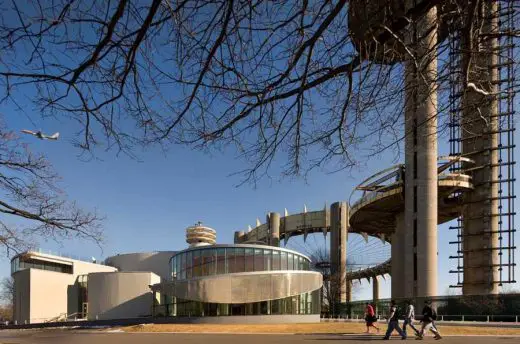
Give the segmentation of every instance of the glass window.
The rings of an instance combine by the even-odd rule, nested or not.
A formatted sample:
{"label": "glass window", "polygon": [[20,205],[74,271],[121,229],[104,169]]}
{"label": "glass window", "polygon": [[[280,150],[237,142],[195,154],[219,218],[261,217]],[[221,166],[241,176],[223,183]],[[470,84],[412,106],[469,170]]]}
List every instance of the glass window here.
{"label": "glass window", "polygon": [[260,314],[270,314],[270,301],[263,301],[261,302],[260,303]]}
{"label": "glass window", "polygon": [[320,311],[319,290],[311,293],[298,295],[291,297],[269,301],[240,304],[226,304],[204,303],[173,298],[170,302],[168,297],[164,303],[168,303],[173,302],[175,311],[166,314],[181,316],[216,316],[243,315],[278,314],[319,314]]}
{"label": "glass window", "polygon": [[218,306],[217,311],[217,315],[220,316],[228,316],[229,314],[229,304],[217,304]]}
{"label": "glass window", "polygon": [[[275,300],[272,300],[271,303],[271,314],[283,314],[281,313],[282,303],[283,299],[279,299]],[[273,251],[273,255],[274,257],[274,253],[277,251]]]}
{"label": "glass window", "polygon": [[192,275],[193,277],[197,277],[201,276],[201,264],[200,251],[196,250],[194,251],[192,251],[192,258],[193,270]]}
{"label": "glass window", "polygon": [[274,250],[272,252],[272,269],[273,271],[280,270],[280,251]]}
{"label": "glass window", "polygon": [[216,273],[216,256],[217,252],[216,249],[212,249],[208,250],[210,253],[210,263],[208,269],[208,274],[211,275],[215,275]]}
{"label": "glass window", "polygon": [[200,272],[201,270],[201,276],[207,276],[209,271],[208,270],[208,261],[209,257],[208,252],[210,250],[205,249],[200,251],[200,259],[201,267]]}
{"label": "glass window", "polygon": [[234,273],[236,272],[235,257],[235,248],[226,248],[226,259],[228,271],[227,273]]}
{"label": "glass window", "polygon": [[170,259],[170,263],[171,275],[172,279],[175,279],[176,277],[176,259],[177,258],[173,257]]}
{"label": "glass window", "polygon": [[292,297],[292,314],[299,314],[299,296],[297,295]]}
{"label": "glass window", "polygon": [[287,252],[282,252],[284,251],[280,252],[280,269],[283,270],[287,270]]}
{"label": "glass window", "polygon": [[180,255],[181,263],[181,269],[180,276],[181,274],[181,279],[186,279],[186,255],[187,254],[183,253]]}
{"label": "glass window", "polygon": [[176,267],[177,274],[177,278],[180,279],[181,279],[181,262],[180,257],[178,254],[176,257],[176,263],[177,269]]}
{"label": "glass window", "polygon": [[180,255],[177,254],[175,257],[176,269],[177,274],[177,278],[180,279],[181,270],[181,266]]}
{"label": "glass window", "polygon": [[13,273],[19,270],[20,270],[20,261],[19,257],[16,258],[12,260],[12,265],[11,272]]}
{"label": "glass window", "polygon": [[225,252],[227,251],[223,248],[218,248],[217,251],[217,274],[225,274],[226,272],[226,257]]}
{"label": "glass window", "polygon": [[193,267],[192,252],[190,251],[186,253],[186,278],[192,278],[192,265]]}
{"label": "glass window", "polygon": [[265,271],[264,264],[263,249],[255,249],[254,252],[254,271]]}
{"label": "glass window", "polygon": [[235,255],[235,264],[236,272],[244,272],[245,270],[245,249],[243,248],[236,248]]}
{"label": "glass window", "polygon": [[245,250],[245,267],[244,271],[247,272],[255,271],[254,270],[254,249],[248,248],[246,249]]}
{"label": "glass window", "polygon": [[309,265],[309,261],[306,259],[304,259],[303,264],[303,270],[308,270],[310,269]]}
{"label": "glass window", "polygon": [[270,250],[263,250],[264,270],[265,271],[270,271],[271,269],[272,256],[271,252],[273,252]]}
{"label": "glass window", "polygon": [[203,265],[202,266],[201,272],[203,276],[212,275],[216,274],[215,273],[215,257],[214,259],[215,250],[213,249],[205,249],[201,251],[201,260]]}
{"label": "glass window", "polygon": [[300,295],[300,299],[299,314],[306,314],[307,294],[307,293]]}
{"label": "glass window", "polygon": [[[246,303],[245,306],[245,315],[254,315],[254,303]],[[247,256],[247,248],[246,250],[246,258]],[[246,264],[247,266],[247,263]]]}
{"label": "glass window", "polygon": [[294,267],[294,255],[292,253],[288,253],[288,270],[295,270]]}

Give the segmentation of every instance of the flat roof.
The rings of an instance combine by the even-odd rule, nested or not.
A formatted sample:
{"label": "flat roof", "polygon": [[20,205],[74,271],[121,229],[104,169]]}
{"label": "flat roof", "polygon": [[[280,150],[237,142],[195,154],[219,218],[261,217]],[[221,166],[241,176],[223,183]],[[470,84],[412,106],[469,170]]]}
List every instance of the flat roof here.
{"label": "flat roof", "polygon": [[299,252],[290,249],[274,246],[266,245],[244,244],[216,244],[212,245],[206,245],[200,246],[190,247],[181,251],[176,252],[172,257],[178,254],[190,251],[199,250],[209,249],[214,248],[244,248],[263,249],[267,249],[286,252],[298,255],[304,257],[310,261],[310,258],[303,254]]}

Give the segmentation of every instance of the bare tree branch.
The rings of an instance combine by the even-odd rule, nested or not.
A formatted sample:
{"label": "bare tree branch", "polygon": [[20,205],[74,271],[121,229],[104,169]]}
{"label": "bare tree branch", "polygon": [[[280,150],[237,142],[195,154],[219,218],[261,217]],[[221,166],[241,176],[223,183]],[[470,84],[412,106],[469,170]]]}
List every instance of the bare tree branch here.
{"label": "bare tree branch", "polygon": [[85,212],[78,208],[74,202],[67,201],[64,194],[58,187],[59,178],[43,155],[35,155],[29,151],[28,146],[22,143],[13,132],[7,130],[4,125],[0,123],[0,190],[3,194],[0,198],[0,214],[3,214],[0,221],[0,244],[4,246],[8,254],[31,247],[36,239],[49,238],[58,240],[66,238],[75,237],[92,240],[99,243],[101,239],[100,217],[94,213]]}
{"label": "bare tree branch", "polygon": [[[399,2],[371,2],[338,0],[289,2],[273,2],[262,0],[156,0],[146,3],[124,0],[95,2],[59,0],[51,4],[37,0],[26,4],[3,4],[0,20],[0,72],[3,102],[17,102],[27,94],[37,94],[31,99],[42,114],[70,118],[80,123],[81,128],[76,137],[80,148],[89,151],[102,144],[130,154],[137,144],[182,144],[205,150],[233,146],[239,156],[248,162],[248,167],[240,172],[246,181],[254,182],[279,165],[283,175],[305,174],[314,169],[332,166],[334,171],[355,166],[362,160],[390,150],[398,157],[403,137],[407,135],[402,128],[404,85],[403,61],[408,60],[415,63],[419,80],[427,78],[421,69],[425,61],[417,60],[416,47],[405,39],[416,22],[434,5],[438,8],[439,22],[429,30],[438,30],[440,39],[434,50],[422,55],[439,57],[438,82],[441,102],[437,116],[442,117],[448,107],[441,94],[447,87],[449,71],[442,60],[448,53],[447,22],[457,22],[450,28],[458,30],[467,38],[485,40],[475,25],[477,1],[443,0],[421,0],[412,7]],[[470,82],[466,73],[464,86],[485,95],[485,88]],[[356,19],[356,5],[364,16],[357,27],[348,21]],[[514,30],[502,34],[517,37],[519,32]],[[440,131],[447,127],[439,117]],[[372,25],[373,18],[381,19],[379,25]],[[479,49],[476,41],[472,49]]]}

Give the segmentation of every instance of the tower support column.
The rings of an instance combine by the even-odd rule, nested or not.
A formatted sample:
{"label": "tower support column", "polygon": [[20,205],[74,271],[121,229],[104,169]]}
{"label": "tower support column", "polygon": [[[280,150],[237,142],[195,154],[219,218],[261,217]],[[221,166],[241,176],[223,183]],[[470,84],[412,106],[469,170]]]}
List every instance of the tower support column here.
{"label": "tower support column", "polygon": [[376,314],[377,314],[377,304],[379,300],[379,283],[378,278],[377,276],[374,276],[370,279],[372,279],[372,286],[373,296],[372,301],[374,305],[374,309]]}
{"label": "tower support column", "polygon": [[397,214],[395,219],[396,227],[395,231],[391,239],[391,295],[392,299],[398,299],[404,297],[404,279],[405,275],[404,244],[404,235],[406,232],[405,221],[405,217],[404,213]]}
{"label": "tower support column", "polygon": [[405,185],[405,215],[406,231],[404,248],[406,265],[404,283],[405,297],[428,297],[437,295],[437,248],[438,196],[437,187],[438,183],[437,164],[437,56],[437,9],[433,6],[410,30],[410,36],[411,46],[415,52],[414,58],[409,58],[405,63],[406,74],[405,115],[405,128],[406,132],[405,149],[406,170]]}
{"label": "tower support column", "polygon": [[331,283],[333,283],[332,290],[337,294],[332,298],[339,303],[343,304],[349,301],[349,289],[347,278],[347,234],[349,213],[348,204],[345,202],[336,202],[331,205],[331,229],[330,250],[331,272]]}
{"label": "tower support column", "polygon": [[269,245],[272,246],[279,247],[280,237],[280,214],[275,212],[271,212],[267,217],[267,220],[269,232],[268,236],[269,240]]}
{"label": "tower support column", "polygon": [[462,152],[475,161],[472,177],[474,189],[464,195],[462,242],[463,270],[463,295],[490,294],[497,294],[500,277],[499,232],[499,200],[499,162],[498,121],[498,80],[503,77],[498,74],[498,39],[496,34],[499,30],[498,9],[498,1],[480,1],[478,12],[479,17],[471,35],[473,41],[471,47],[467,36],[461,37],[462,63],[462,70],[468,70],[468,83],[472,83],[475,87],[466,87],[463,94],[462,133]]}

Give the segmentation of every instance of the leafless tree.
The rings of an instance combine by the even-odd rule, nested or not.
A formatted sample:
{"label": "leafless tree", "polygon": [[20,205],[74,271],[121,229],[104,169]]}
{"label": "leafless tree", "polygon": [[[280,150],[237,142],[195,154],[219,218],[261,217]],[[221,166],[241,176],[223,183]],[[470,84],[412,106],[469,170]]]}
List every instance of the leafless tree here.
{"label": "leafless tree", "polygon": [[[335,271],[334,270],[331,265],[329,249],[317,247],[310,255],[312,270],[320,272],[323,276],[324,281],[321,294],[322,311],[328,313],[333,317],[341,312],[341,309],[338,309],[341,302],[340,297],[341,293],[345,291],[345,285],[347,286],[346,291],[353,296],[358,291],[358,282],[349,280],[347,276],[343,276]],[[347,272],[351,271],[352,269],[347,259]]]}
{"label": "leafless tree", "polygon": [[28,146],[22,143],[14,133],[8,130],[4,124],[0,122],[0,189],[2,193],[0,200],[0,213],[4,215],[0,220],[0,242],[9,254],[30,247],[36,238],[47,238],[59,240],[72,237],[87,238],[98,242],[101,238],[100,217],[94,213],[86,212],[78,208],[74,202],[67,201],[64,194],[58,187],[59,178],[43,155],[31,153]]}
{"label": "leafless tree", "polygon": [[[152,143],[180,143],[204,149],[234,145],[238,154],[250,163],[242,173],[247,181],[254,181],[268,172],[275,160],[283,174],[299,174],[317,168],[343,169],[356,165],[361,159],[398,146],[403,137],[402,118],[404,81],[402,63],[372,63],[369,50],[360,48],[348,24],[348,10],[356,1],[339,0],[311,1],[219,0],[157,0],[142,2],[128,0],[104,1],[59,0],[51,2],[34,0],[23,4],[14,1],[2,4],[0,24],[0,71],[3,101],[18,104],[30,100],[43,115],[69,118],[80,123],[76,144],[86,151],[106,141],[106,148],[115,147],[131,154],[133,145]],[[403,32],[433,6],[446,7],[439,21],[460,17],[467,13],[459,0],[423,0],[372,31],[365,40],[382,45],[390,41],[419,66],[414,46],[406,42]],[[446,57],[447,45],[444,39],[434,48]],[[446,84],[447,73],[439,70],[439,84]],[[470,15],[463,28],[474,31]],[[448,107],[444,102],[438,109],[442,115]],[[386,14],[388,8],[383,6],[377,16]],[[481,0],[470,2],[476,6]]]}
{"label": "leafless tree", "polygon": [[[347,22],[348,1],[304,1],[292,3],[242,0],[205,1],[201,0],[154,0],[147,4],[129,0],[109,1],[84,1],[62,0],[49,3],[37,0],[22,5],[16,2],[3,4],[0,29],[0,46],[3,52],[0,67],[5,101],[21,102],[21,94],[29,94],[42,114],[70,117],[81,124],[77,145],[88,150],[105,134],[108,143],[128,152],[135,143],[160,142],[186,143],[201,147],[211,144],[234,144],[242,155],[252,163],[245,176],[253,180],[268,169],[279,152],[286,155],[285,173],[292,174],[336,160],[340,169],[356,163],[354,148],[374,135],[378,138],[372,148],[380,148],[400,135],[399,124],[402,85],[400,65],[375,65],[365,61],[354,48]],[[420,13],[409,12],[410,20]],[[405,24],[397,23],[393,29],[399,29]],[[380,35],[390,38],[391,31]]]}
{"label": "leafless tree", "polygon": [[0,295],[0,299],[5,302],[8,306],[12,306],[14,303],[14,291],[15,293],[14,284],[14,279],[11,277],[4,277],[1,282],[0,287],[1,288]]}
{"label": "leafless tree", "polygon": [[4,277],[1,282],[0,287],[0,298],[3,302],[3,304],[0,304],[0,321],[8,321],[12,320],[13,313],[14,309],[14,295],[15,291],[14,286],[14,279],[11,277]]}

